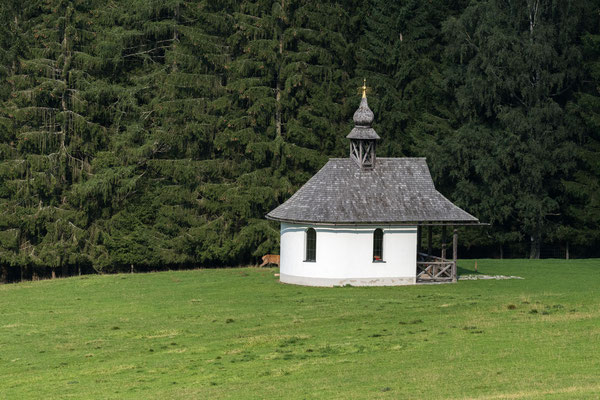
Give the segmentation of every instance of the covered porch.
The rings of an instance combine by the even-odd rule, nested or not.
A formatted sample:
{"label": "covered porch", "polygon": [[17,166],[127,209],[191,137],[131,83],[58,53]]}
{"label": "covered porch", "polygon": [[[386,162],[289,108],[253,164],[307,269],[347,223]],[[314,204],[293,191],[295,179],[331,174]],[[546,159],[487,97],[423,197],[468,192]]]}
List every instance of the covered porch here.
{"label": "covered porch", "polygon": [[[454,225],[440,224],[428,224],[426,225],[419,225],[417,231],[417,249],[416,272],[416,283],[422,283],[447,282],[457,282],[458,232]],[[433,236],[432,227],[435,225],[441,225],[441,250],[439,256],[433,255]],[[452,259],[447,258],[448,246],[447,227],[450,226],[452,231]],[[425,249],[422,248],[422,234],[423,228],[427,228],[427,245]]]}

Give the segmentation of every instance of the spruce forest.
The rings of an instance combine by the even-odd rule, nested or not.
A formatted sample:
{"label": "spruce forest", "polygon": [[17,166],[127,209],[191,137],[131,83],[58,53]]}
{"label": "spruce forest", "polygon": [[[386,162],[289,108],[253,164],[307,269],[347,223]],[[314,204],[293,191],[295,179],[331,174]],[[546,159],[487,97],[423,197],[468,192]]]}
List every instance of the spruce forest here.
{"label": "spruce forest", "polygon": [[545,248],[575,257],[600,256],[600,2],[596,0],[427,0],[341,0],[335,1],[251,0],[2,0],[0,8],[0,281],[82,273],[240,265],[254,263],[265,253],[278,253],[279,226],[263,216],[290,196],[332,157],[348,157],[347,135],[353,126],[352,116],[360,100],[359,88],[366,77],[370,105],[375,114],[374,127],[381,137],[378,157],[426,156],[438,191],[490,226],[460,229],[460,256],[543,258]]}

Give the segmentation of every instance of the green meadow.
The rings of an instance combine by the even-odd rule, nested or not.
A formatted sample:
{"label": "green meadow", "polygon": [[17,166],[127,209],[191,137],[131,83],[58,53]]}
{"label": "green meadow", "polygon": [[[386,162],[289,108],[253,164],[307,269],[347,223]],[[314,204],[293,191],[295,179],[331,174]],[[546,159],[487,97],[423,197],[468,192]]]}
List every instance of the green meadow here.
{"label": "green meadow", "polygon": [[[95,275],[0,286],[0,399],[268,399],[272,398],[303,399],[600,399],[600,260],[590,260],[478,260],[478,273],[516,275],[526,279],[461,281],[457,283],[403,287],[341,288],[314,288],[279,284],[275,269],[240,268],[181,271],[141,274]],[[474,260],[461,260],[459,274],[473,274]]]}

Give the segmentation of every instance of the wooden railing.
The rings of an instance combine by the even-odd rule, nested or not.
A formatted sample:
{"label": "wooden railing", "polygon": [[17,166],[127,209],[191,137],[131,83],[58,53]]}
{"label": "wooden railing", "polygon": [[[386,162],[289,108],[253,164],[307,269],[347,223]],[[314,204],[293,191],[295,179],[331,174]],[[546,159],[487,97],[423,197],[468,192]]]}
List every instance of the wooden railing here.
{"label": "wooden railing", "polygon": [[439,257],[434,256],[422,253],[418,253],[418,259],[421,261],[417,261],[417,282],[452,282],[456,281],[457,273],[456,262],[452,260],[445,260]]}

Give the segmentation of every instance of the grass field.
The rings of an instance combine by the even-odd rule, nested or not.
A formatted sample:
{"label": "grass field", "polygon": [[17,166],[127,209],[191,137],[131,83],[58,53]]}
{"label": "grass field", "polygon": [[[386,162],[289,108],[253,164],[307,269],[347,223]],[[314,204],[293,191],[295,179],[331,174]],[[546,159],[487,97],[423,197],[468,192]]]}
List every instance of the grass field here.
{"label": "grass field", "polygon": [[[224,398],[247,399],[283,398],[396,399],[535,399],[600,399],[600,260],[479,260],[479,273],[522,276],[524,280],[460,281],[456,284],[368,288],[313,288],[279,284],[272,269],[241,268],[126,275],[87,276],[0,286],[0,399],[129,399],[201,399]],[[459,273],[471,273],[473,260],[461,261]]]}

